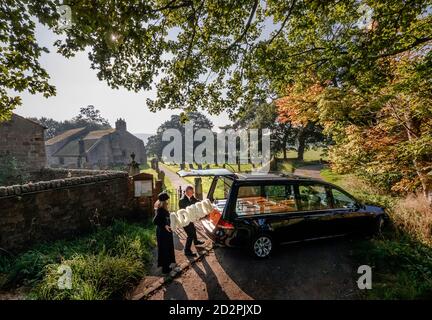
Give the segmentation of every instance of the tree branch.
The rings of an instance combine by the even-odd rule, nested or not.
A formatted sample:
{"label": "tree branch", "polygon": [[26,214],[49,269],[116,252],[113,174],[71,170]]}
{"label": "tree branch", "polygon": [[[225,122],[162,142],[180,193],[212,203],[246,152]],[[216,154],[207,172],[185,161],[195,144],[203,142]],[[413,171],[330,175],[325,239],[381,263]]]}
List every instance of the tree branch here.
{"label": "tree branch", "polygon": [[268,42],[268,46],[269,45],[273,42],[275,38],[277,38],[284,28],[286,24],[291,16],[293,9],[295,5],[296,0],[293,0],[291,5],[288,11],[287,15],[282,23],[280,28],[279,29]]}
{"label": "tree branch", "polygon": [[414,48],[419,45],[427,42],[432,40],[432,37],[426,37],[422,38],[416,38],[416,39],[413,43],[406,47],[390,52],[374,56],[372,57],[377,59],[381,58],[393,56],[403,52],[408,51]]}
{"label": "tree branch", "polygon": [[250,27],[254,16],[258,7],[259,1],[257,0],[255,0],[254,3],[253,7],[250,13],[249,18],[244,29],[242,33],[232,44],[228,46],[226,50],[230,50],[235,46],[244,38]]}
{"label": "tree branch", "polygon": [[166,5],[159,8],[153,9],[149,12],[155,13],[161,11],[174,9],[178,9],[189,6],[193,4],[191,1],[187,1],[174,5],[174,3],[178,0],[173,0],[166,4]]}

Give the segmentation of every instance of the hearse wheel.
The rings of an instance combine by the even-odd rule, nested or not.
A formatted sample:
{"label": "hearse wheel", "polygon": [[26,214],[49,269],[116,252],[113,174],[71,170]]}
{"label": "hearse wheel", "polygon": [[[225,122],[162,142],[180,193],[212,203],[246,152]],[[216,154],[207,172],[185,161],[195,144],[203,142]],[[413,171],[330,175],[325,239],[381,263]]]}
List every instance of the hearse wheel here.
{"label": "hearse wheel", "polygon": [[260,258],[260,259],[267,258],[270,254],[273,248],[273,242],[270,236],[264,234],[259,236],[253,241],[252,246],[252,251],[255,257]]}

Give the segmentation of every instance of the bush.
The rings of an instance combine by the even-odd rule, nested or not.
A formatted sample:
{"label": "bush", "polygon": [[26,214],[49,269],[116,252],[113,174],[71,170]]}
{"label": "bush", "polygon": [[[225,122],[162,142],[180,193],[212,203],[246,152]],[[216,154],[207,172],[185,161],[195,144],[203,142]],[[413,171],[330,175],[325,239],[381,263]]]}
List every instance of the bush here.
{"label": "bush", "polygon": [[427,245],[432,246],[432,209],[425,196],[421,194],[416,195],[409,195],[407,198],[399,200],[395,206],[391,210],[392,220],[399,231],[408,235],[413,239]]}
{"label": "bush", "polygon": [[[140,278],[144,276],[146,271],[146,265],[151,261],[153,248],[156,245],[154,227],[128,223],[121,221],[115,221],[112,226],[101,228],[89,235],[73,240],[61,240],[46,244],[42,244],[14,258],[4,255],[0,259],[0,289],[6,289],[22,285],[32,287],[30,297],[38,299],[103,299],[119,297],[135,283]],[[56,272],[60,265],[68,265],[73,271],[73,290],[58,290],[57,281],[60,275]]]}
{"label": "bush", "polygon": [[6,154],[7,155],[0,155],[0,186],[3,185],[23,184],[28,180],[29,176],[24,170],[23,166],[19,162],[17,159],[10,155]]}
{"label": "bush", "polygon": [[[50,264],[45,267],[45,275],[41,282],[34,289],[31,296],[37,299],[52,300],[63,300],[67,299],[80,300],[100,300],[116,298],[121,298],[127,290],[131,289],[135,283],[141,279],[145,273],[145,266],[142,260],[131,257],[115,256],[111,256],[104,252],[97,255],[76,255],[71,259],[62,261],[61,264]],[[59,289],[58,284],[59,275],[58,269],[62,264],[70,267],[72,271],[72,289]]]}

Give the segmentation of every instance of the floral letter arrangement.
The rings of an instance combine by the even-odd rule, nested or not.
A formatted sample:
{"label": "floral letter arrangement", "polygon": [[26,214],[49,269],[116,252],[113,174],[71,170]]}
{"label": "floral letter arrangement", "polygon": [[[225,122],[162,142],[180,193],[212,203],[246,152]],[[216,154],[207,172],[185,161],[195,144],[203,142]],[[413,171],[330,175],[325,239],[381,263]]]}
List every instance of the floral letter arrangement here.
{"label": "floral letter arrangement", "polygon": [[190,222],[194,222],[210,214],[214,209],[212,203],[207,199],[202,201],[198,202],[193,205],[189,206],[185,209],[181,209],[176,212],[172,212],[170,215],[171,226],[172,230],[176,230],[177,228],[181,228],[187,226]]}

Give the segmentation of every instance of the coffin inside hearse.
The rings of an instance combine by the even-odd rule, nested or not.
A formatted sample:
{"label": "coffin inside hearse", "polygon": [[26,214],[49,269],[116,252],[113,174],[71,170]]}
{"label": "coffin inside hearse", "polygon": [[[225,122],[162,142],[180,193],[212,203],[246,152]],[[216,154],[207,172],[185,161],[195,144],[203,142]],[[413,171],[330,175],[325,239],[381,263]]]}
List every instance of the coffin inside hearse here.
{"label": "coffin inside hearse", "polygon": [[286,199],[278,201],[267,199],[263,197],[249,197],[247,198],[241,198],[237,200],[237,205],[236,212],[238,216],[252,215],[268,213],[275,213],[284,212],[297,211],[296,203],[294,199]]}
{"label": "coffin inside hearse", "polygon": [[297,208],[293,186],[289,185],[259,185],[255,186],[241,186],[238,191],[236,207],[236,212],[238,216],[243,216],[260,214],[271,213],[277,213],[297,211]]}

